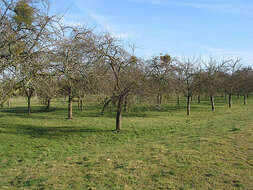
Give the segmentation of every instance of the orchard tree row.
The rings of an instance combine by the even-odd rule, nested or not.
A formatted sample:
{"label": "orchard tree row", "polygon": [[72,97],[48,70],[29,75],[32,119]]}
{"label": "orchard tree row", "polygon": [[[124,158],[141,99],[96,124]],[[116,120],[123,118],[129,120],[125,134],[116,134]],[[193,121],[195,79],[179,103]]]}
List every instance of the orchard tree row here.
{"label": "orchard tree row", "polygon": [[195,58],[178,58],[163,54],[146,59],[139,58],[134,53],[134,46],[128,47],[120,40],[107,33],[99,34],[87,27],[69,26],[61,22],[61,17],[56,15],[49,15],[49,2],[41,0],[0,0],[0,104],[2,105],[10,99],[14,94],[21,94],[27,98],[29,115],[31,111],[31,99],[36,93],[46,104],[49,110],[52,99],[59,97],[68,97],[68,119],[72,119],[72,106],[74,99],[78,99],[78,106],[82,112],[83,106],[83,98],[87,95],[95,95],[103,98],[102,114],[110,103],[116,104],[116,131],[121,129],[122,112],[127,109],[128,101],[132,95],[141,99],[148,97],[155,97],[158,105],[162,104],[162,98],[166,95],[176,96],[179,104],[181,96],[187,97],[187,115],[190,115],[190,107],[192,96],[198,97],[199,103],[201,96],[210,97],[211,110],[215,112],[215,96],[227,94],[229,107],[232,107],[232,95],[237,94],[244,96],[244,104],[246,104],[248,95],[253,92],[253,70],[249,67],[241,67],[241,59],[223,59],[211,58],[207,59]]}

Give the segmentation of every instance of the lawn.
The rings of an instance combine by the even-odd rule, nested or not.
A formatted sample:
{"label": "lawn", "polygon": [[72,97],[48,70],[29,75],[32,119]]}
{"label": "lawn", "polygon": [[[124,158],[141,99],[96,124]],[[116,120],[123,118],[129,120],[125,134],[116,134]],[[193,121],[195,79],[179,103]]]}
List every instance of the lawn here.
{"label": "lawn", "polygon": [[193,102],[191,116],[187,117],[184,105],[178,106],[173,101],[157,110],[153,107],[147,107],[139,106],[124,114],[122,132],[115,132],[115,113],[106,112],[102,117],[100,113],[100,106],[94,102],[86,103],[84,112],[80,112],[74,107],[74,119],[70,121],[66,119],[67,115],[65,102],[59,101],[54,101],[51,110],[46,112],[36,99],[33,102],[32,115],[27,117],[25,99],[12,99],[12,107],[0,109],[0,190],[14,190],[18,189],[27,190],[73,190],[163,190],[241,190],[253,190],[253,99],[249,99],[248,105],[242,105],[242,97],[239,101],[235,98],[233,107],[229,110],[222,100],[218,101],[215,113],[210,110],[209,102],[205,101],[199,104]]}

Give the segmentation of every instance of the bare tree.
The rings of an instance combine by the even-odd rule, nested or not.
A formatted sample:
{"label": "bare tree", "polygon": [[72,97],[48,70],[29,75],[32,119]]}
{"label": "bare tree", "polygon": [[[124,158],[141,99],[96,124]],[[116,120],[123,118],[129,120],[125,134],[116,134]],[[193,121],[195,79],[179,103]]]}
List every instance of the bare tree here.
{"label": "bare tree", "polygon": [[189,58],[187,59],[183,59],[182,61],[178,60],[176,65],[175,66],[175,72],[179,83],[183,90],[183,91],[187,98],[187,115],[190,115],[190,110],[191,98],[196,88],[196,85],[194,80],[194,76],[196,72],[196,68],[197,62],[198,64],[200,60],[193,58]]}
{"label": "bare tree", "polygon": [[241,63],[240,65],[241,59],[237,58],[238,59],[231,59],[228,65],[228,69],[227,73],[226,78],[223,85],[225,89],[225,92],[228,93],[229,97],[229,101],[228,103],[230,109],[232,106],[232,96],[236,91],[237,90],[240,83],[240,82],[237,78],[236,73],[241,67]]}
{"label": "bare tree", "polygon": [[149,88],[150,88],[151,93],[153,93],[157,94],[157,105],[161,105],[163,95],[169,93],[171,90],[171,86],[172,81],[171,79],[172,69],[173,71],[172,63],[173,59],[167,54],[164,55],[156,56],[152,58],[153,59],[147,61],[148,65],[148,78],[150,86]]}
{"label": "bare tree", "polygon": [[216,95],[222,92],[223,77],[225,72],[226,72],[227,64],[231,61],[229,60],[220,61],[211,57],[208,62],[204,63],[204,74],[202,78],[202,82],[204,86],[204,91],[209,95],[210,99],[211,107],[213,112],[215,109],[215,105],[214,101],[215,95]]}
{"label": "bare tree", "polygon": [[53,73],[48,73],[41,77],[40,78],[38,82],[36,87],[36,91],[38,96],[41,100],[42,103],[46,105],[46,110],[50,110],[51,103],[52,99],[56,98],[59,90],[58,82],[58,78],[53,75],[51,74]]}
{"label": "bare tree", "polygon": [[98,47],[98,53],[101,57],[102,62],[107,65],[108,69],[105,79],[106,79],[108,84],[110,84],[110,89],[111,93],[110,97],[117,100],[116,128],[117,132],[121,130],[122,122],[122,112],[125,98],[132,92],[137,88],[140,81],[141,76],[139,67],[140,67],[137,57],[126,52],[120,43],[120,41],[114,38],[107,34],[103,36]]}
{"label": "bare tree", "polygon": [[93,39],[93,34],[91,30],[83,28],[64,27],[62,31],[62,35],[57,42],[54,59],[52,61],[54,66],[58,72],[61,79],[65,81],[64,85],[62,89],[68,96],[68,119],[72,119],[72,109],[73,99],[75,95],[75,85],[83,75],[84,69],[87,65],[91,63],[91,58],[94,51],[94,47],[95,47]]}
{"label": "bare tree", "polygon": [[238,89],[238,93],[244,96],[244,105],[248,104],[247,103],[247,100],[248,96],[253,90],[253,71],[251,67],[245,67],[238,70],[235,73],[235,77],[238,82],[239,82]]}

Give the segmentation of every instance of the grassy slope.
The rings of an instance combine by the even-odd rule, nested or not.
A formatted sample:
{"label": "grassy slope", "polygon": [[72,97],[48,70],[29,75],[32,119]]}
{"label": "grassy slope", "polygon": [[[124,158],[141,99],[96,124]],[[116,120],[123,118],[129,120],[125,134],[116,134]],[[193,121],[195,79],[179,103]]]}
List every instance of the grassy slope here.
{"label": "grassy slope", "polygon": [[75,119],[71,121],[66,120],[65,106],[61,103],[53,104],[54,108],[52,112],[39,112],[43,108],[37,105],[33,107],[33,113],[31,117],[27,117],[25,113],[24,102],[19,100],[14,103],[17,108],[0,110],[0,190],[11,189],[57,189],[62,190],[77,189],[110,190],[123,189],[127,190],[140,189],[169,189],[188,190],[253,189],[253,101],[246,106],[240,104],[234,105],[230,111],[222,102],[218,106],[216,111],[212,113],[207,103],[193,105],[191,117],[186,117],[184,107],[171,106],[164,106],[161,111],[148,111],[143,108],[139,108],[135,111],[125,115],[123,122],[123,131],[119,133],[113,132],[115,121],[113,115],[107,112],[104,116],[99,116],[99,110],[96,106],[88,105],[83,113],[75,111]]}

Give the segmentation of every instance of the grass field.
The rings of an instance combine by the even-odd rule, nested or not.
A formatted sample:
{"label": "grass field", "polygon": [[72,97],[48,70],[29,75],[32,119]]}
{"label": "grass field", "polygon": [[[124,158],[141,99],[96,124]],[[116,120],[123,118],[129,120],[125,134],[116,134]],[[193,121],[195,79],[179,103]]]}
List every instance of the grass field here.
{"label": "grass field", "polygon": [[18,189],[27,190],[35,189],[40,190],[54,189],[61,190],[163,190],[253,190],[253,99],[249,99],[249,104],[244,106],[241,99],[230,109],[221,101],[217,104],[216,111],[211,113],[208,101],[192,105],[191,117],[186,117],[185,106],[176,106],[173,102],[159,110],[137,107],[131,112],[124,114],[123,121],[123,130],[118,133],[113,130],[115,126],[114,113],[106,113],[102,117],[99,113],[101,108],[94,103],[86,104],[84,113],[74,109],[74,119],[70,121],[66,119],[66,105],[55,101],[50,112],[43,112],[44,107],[39,105],[37,101],[33,102],[32,115],[28,117],[26,113],[25,100],[15,98],[12,102],[12,109],[5,108],[0,110],[0,190],[14,190]]}

